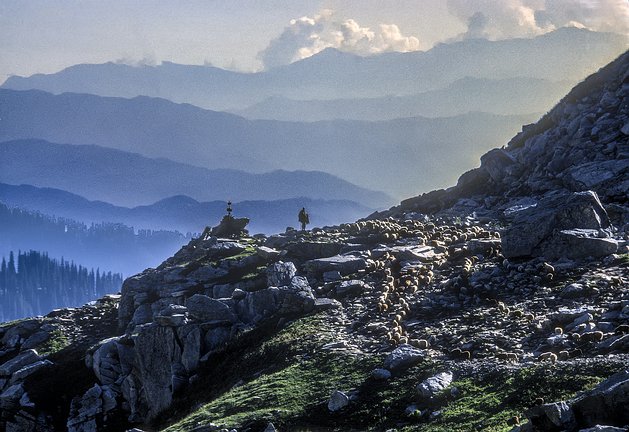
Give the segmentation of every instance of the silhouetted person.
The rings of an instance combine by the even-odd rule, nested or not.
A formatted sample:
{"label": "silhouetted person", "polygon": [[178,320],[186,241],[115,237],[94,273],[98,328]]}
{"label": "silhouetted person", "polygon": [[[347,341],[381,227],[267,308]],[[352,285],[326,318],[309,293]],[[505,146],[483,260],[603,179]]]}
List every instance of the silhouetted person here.
{"label": "silhouetted person", "polygon": [[298,219],[301,224],[301,230],[304,231],[306,230],[306,225],[309,224],[309,216],[304,207],[303,206],[299,213],[298,218]]}

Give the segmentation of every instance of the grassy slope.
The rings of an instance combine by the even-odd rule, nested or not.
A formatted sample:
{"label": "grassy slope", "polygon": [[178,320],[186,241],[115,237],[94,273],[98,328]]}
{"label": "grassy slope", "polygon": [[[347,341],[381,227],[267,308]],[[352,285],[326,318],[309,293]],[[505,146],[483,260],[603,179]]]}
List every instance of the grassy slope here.
{"label": "grassy slope", "polygon": [[[590,388],[620,368],[616,366],[592,366],[575,368],[572,364],[538,365],[517,369],[508,369],[479,376],[462,376],[453,384],[461,391],[455,398],[448,390],[429,404],[419,404],[421,412],[409,417],[404,414],[405,407],[417,401],[415,386],[418,382],[448,367],[440,362],[428,361],[412,368],[402,375],[385,382],[373,380],[369,375],[372,369],[382,364],[383,357],[365,354],[356,355],[321,350],[321,345],[335,340],[328,316],[320,314],[295,321],[273,335],[261,339],[260,334],[243,336],[237,349],[209,361],[214,364],[177,406],[161,419],[161,425],[171,424],[166,432],[184,432],[211,422],[226,427],[263,429],[269,420],[282,430],[382,430],[393,427],[406,431],[447,432],[479,430],[490,431],[507,431],[511,429],[509,422],[514,415],[521,415],[540,396],[548,402],[569,397],[581,390]],[[327,409],[327,401],[331,393],[337,389],[347,392],[358,390],[358,399],[341,413],[331,414]],[[215,381],[226,382],[223,388],[216,387]],[[197,407],[191,413],[186,410],[191,406]],[[441,412],[431,419],[430,412]]]}

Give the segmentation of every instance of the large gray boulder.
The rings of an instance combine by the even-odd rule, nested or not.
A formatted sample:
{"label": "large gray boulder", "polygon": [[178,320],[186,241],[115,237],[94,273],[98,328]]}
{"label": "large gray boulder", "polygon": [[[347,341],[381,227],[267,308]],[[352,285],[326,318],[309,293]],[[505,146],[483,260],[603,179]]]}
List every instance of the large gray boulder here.
{"label": "large gray boulder", "polygon": [[451,384],[453,379],[453,375],[451,372],[447,371],[438,374],[425,380],[417,385],[416,389],[419,395],[423,398],[429,399],[434,397],[436,395],[441,391],[447,388]]}
{"label": "large gray boulder", "polygon": [[366,259],[352,255],[336,255],[331,257],[311,260],[305,263],[305,268],[312,274],[317,275],[321,275],[326,272],[333,271],[337,271],[342,275],[347,275],[355,273],[367,267]]}
{"label": "large gray boulder", "polygon": [[256,324],[262,321],[283,316],[308,313],[314,310],[315,302],[314,294],[305,277],[295,276],[291,280],[289,286],[271,287],[253,292],[247,293],[246,297],[238,302],[235,307],[239,318],[245,323],[251,323]]}
{"label": "large gray boulder", "polygon": [[609,217],[594,191],[555,194],[543,199],[535,206],[513,213],[513,220],[502,236],[502,253],[509,258],[537,256],[545,256],[549,258],[582,258],[587,255],[587,251],[591,251],[589,256],[600,256],[615,252],[617,247],[614,241],[605,239],[609,235],[605,230],[610,227]]}
{"label": "large gray boulder", "polygon": [[236,317],[235,315],[229,306],[222,302],[205,295],[200,294],[196,294],[186,300],[186,306],[190,316],[200,321],[225,321],[236,322]]}
{"label": "large gray boulder", "polygon": [[394,372],[408,368],[422,361],[427,355],[424,351],[417,349],[410,345],[406,344],[402,344],[396,348],[385,358],[384,367],[392,372]]}
{"label": "large gray boulder", "polygon": [[10,376],[19,370],[27,366],[37,362],[41,360],[41,358],[35,350],[30,349],[21,353],[14,358],[6,362],[0,366],[0,376]]}
{"label": "large gray boulder", "polygon": [[276,287],[289,285],[292,279],[296,274],[297,271],[295,265],[291,262],[280,262],[282,261],[270,265],[267,269],[267,282],[268,286],[272,286]]}
{"label": "large gray boulder", "polygon": [[585,392],[570,400],[536,406],[525,412],[530,422],[521,429],[527,431],[543,430],[548,431],[566,431],[571,432],[593,427],[597,425],[622,426],[629,424],[629,412],[627,408],[629,404],[629,370],[616,374],[604,381],[592,390]]}

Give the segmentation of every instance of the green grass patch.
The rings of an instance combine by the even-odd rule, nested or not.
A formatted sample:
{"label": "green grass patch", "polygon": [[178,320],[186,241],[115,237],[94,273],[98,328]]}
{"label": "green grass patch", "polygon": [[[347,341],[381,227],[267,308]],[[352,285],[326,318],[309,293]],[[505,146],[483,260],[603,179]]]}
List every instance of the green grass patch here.
{"label": "green grass patch", "polygon": [[[255,335],[244,335],[241,341],[236,341],[235,345],[247,345],[251,347],[238,352],[226,353],[216,359],[223,363],[236,360],[237,364],[227,365],[226,374],[216,371],[210,371],[199,388],[208,396],[208,385],[215,397],[203,403],[195,412],[184,415],[182,419],[165,430],[169,432],[187,431],[197,426],[211,422],[229,427],[241,427],[250,423],[273,421],[277,426],[290,427],[303,423],[314,411],[327,410],[327,401],[331,393],[338,389],[346,391],[359,387],[366,379],[377,362],[373,357],[321,350],[321,346],[334,340],[324,315],[316,315],[297,320],[266,339]],[[218,383],[211,383],[212,377],[220,376],[223,382],[232,383],[230,387],[218,392],[212,389]],[[170,414],[174,417],[181,413],[176,411]],[[257,339],[258,344],[250,344]]]}
{"label": "green grass patch", "polygon": [[[184,432],[211,422],[227,428],[262,430],[270,420],[281,430],[310,431],[320,430],[341,431],[378,431],[393,428],[399,431],[448,432],[489,431],[509,431],[512,427],[510,421],[515,415],[524,420],[524,413],[540,397],[549,402],[568,399],[580,391],[590,389],[623,367],[604,364],[541,364],[519,369],[497,371],[477,376],[459,376],[452,386],[430,401],[420,401],[415,388],[420,381],[449,368],[441,362],[428,360],[387,381],[376,381],[369,375],[373,369],[382,365],[383,356],[370,354],[353,355],[348,353],[322,350],[322,345],[335,340],[329,315],[321,314],[300,319],[279,330],[273,327],[264,330],[264,336],[256,331],[243,335],[231,351],[218,354],[207,363],[213,365],[178,404],[154,426],[167,432]],[[334,390],[357,393],[357,399],[341,413],[329,413],[326,403]],[[407,416],[404,409],[412,404],[418,405],[420,415]],[[450,390],[454,385],[460,391],[453,396]],[[439,412],[439,416],[431,417],[431,412]],[[190,413],[190,406],[197,407]]]}
{"label": "green grass patch", "polygon": [[56,353],[64,349],[68,346],[70,342],[66,335],[59,329],[54,329],[50,334],[50,338],[38,348],[39,355],[48,355]]}
{"label": "green grass patch", "polygon": [[460,393],[457,397],[453,397],[448,389],[439,399],[441,414],[437,419],[410,427],[404,430],[414,430],[426,432],[464,432],[478,430],[493,432],[509,431],[513,426],[509,421],[516,415],[525,420],[524,412],[535,404],[535,399],[542,397],[546,403],[569,399],[582,390],[588,390],[616,371],[603,369],[577,370],[571,365],[559,366],[536,365],[509,373],[505,372],[491,375],[482,379],[466,378],[454,382],[453,385],[459,389]]}

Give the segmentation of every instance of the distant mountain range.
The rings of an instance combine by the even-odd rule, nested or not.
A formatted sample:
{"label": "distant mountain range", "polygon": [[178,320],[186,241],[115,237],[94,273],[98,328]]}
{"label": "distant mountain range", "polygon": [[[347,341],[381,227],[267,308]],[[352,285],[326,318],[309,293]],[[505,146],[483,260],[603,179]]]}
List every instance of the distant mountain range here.
{"label": "distant mountain range", "polygon": [[195,199],[205,201],[225,200],[242,201],[248,200],[265,201],[305,197],[321,200],[351,200],[371,208],[379,208],[391,203],[392,198],[383,193],[367,190],[325,173],[313,171],[275,171],[263,174],[252,174],[235,170],[210,170],[163,159],[152,159],[137,154],[96,146],[60,144],[55,144],[41,140],[18,140],[0,143],[0,182],[12,184],[28,184],[36,186],[56,188],[77,194],[92,200],[105,201],[116,205],[130,207],[147,204],[176,195],[187,195]]}
{"label": "distant mountain range", "polygon": [[[421,191],[445,186],[455,181],[456,173],[474,167],[479,155],[493,147],[502,145],[525,124],[538,116],[504,116],[492,114],[473,113],[447,118],[409,118],[383,122],[335,121],[309,123],[250,120],[230,114],[213,112],[185,104],[176,104],[166,100],[144,97],[128,99],[79,94],[54,95],[40,91],[19,91],[0,89],[0,141],[34,138],[69,144],[93,144],[213,169],[228,168],[260,173],[279,169],[323,171],[372,190],[382,190],[397,197],[413,195]],[[29,170],[33,177],[38,176],[42,165],[58,171],[60,166],[49,163],[48,158],[55,155],[23,151],[16,168],[0,159],[6,166],[0,170],[0,181],[56,187],[78,193],[92,199],[103,199],[120,205],[115,199],[87,193],[70,188],[84,186],[69,184],[56,184],[6,177],[4,171]],[[149,172],[152,180],[161,176],[161,183],[178,182],[177,178],[190,176],[185,166],[174,174],[159,170]],[[127,160],[125,168],[112,164],[113,174],[139,177],[147,174]],[[327,188],[319,194],[297,191],[292,195],[328,199],[346,199],[348,195],[326,194],[331,189]],[[79,171],[89,171],[101,164],[104,158],[83,159]],[[221,192],[247,189],[246,183],[233,178],[233,186]],[[305,186],[298,181],[284,183],[284,188],[296,190]],[[184,194],[205,200],[217,199],[181,191],[167,194]],[[373,207],[373,202],[357,196],[351,199]],[[75,157],[68,154],[58,157],[59,162],[69,157],[66,168]],[[128,184],[129,193],[133,193],[139,179]],[[216,184],[205,182],[203,187],[219,191]],[[69,171],[55,173],[59,178],[70,177]],[[234,198],[230,199],[269,199],[263,196]],[[252,183],[254,191],[259,178],[254,178]]]}
{"label": "distant mountain range", "polygon": [[[106,222],[121,223],[139,229],[164,230],[174,230],[184,233],[201,233],[206,226],[216,226],[225,213],[226,201],[200,202],[186,196],[173,196],[150,205],[131,208],[116,206],[100,201],[90,201],[78,195],[52,188],[39,188],[28,185],[11,185],[0,183],[0,202],[7,206],[75,220],[86,224]],[[302,206],[307,208],[313,226],[333,225],[367,216],[373,209],[345,200],[313,200],[306,197],[272,201],[244,201],[233,204],[235,216],[251,218],[249,228],[251,233],[272,233],[283,232],[287,226],[297,226],[297,213]]]}
{"label": "distant mountain range", "polygon": [[241,109],[273,96],[278,96],[301,100],[381,97],[389,95],[410,95],[445,87],[454,81],[467,77],[495,79],[526,77],[557,81],[565,80],[575,83],[616,57],[627,48],[627,36],[573,28],[563,28],[534,38],[494,41],[472,39],[454,43],[440,44],[425,52],[388,53],[367,57],[361,57],[331,49],[327,49],[316,55],[295,63],[260,73],[238,73],[207,66],[190,66],[165,62],[157,66],[132,66],[110,63],[95,65],[85,64],[73,66],[54,74],[25,77],[10,77],[2,86],[16,90],[39,89],[55,93],[74,92],[111,96],[133,97],[140,95],[166,98],[176,102],[185,102],[216,110]]}
{"label": "distant mountain range", "polygon": [[460,115],[472,112],[483,112],[495,114],[521,115],[547,111],[572,87],[572,83],[568,81],[553,82],[548,80],[522,77],[503,79],[481,79],[468,77],[454,82],[445,88],[407,96],[387,96],[375,98],[319,100],[295,100],[283,97],[272,97],[245,109],[232,111],[233,113],[247,118],[292,121],[317,121],[339,119],[375,121],[411,117],[446,117]]}

